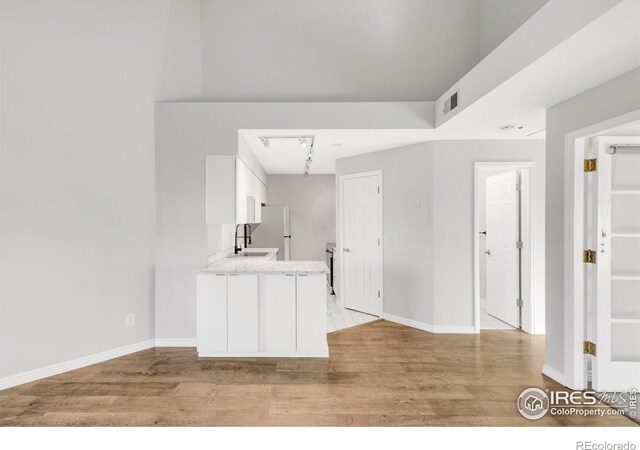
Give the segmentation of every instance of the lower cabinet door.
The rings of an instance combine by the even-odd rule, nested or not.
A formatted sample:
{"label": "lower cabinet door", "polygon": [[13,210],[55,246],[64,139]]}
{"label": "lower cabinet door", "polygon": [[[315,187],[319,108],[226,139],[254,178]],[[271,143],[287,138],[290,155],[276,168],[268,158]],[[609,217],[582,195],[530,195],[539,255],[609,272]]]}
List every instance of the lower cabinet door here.
{"label": "lower cabinet door", "polygon": [[297,275],[297,351],[305,353],[308,352],[327,352],[327,338],[326,333],[327,311],[326,275],[323,274],[319,275]]}
{"label": "lower cabinet door", "polygon": [[264,347],[260,349],[269,352],[296,352],[296,275],[261,275],[260,280],[260,302],[264,317],[263,338]]}
{"label": "lower cabinet door", "polygon": [[205,354],[215,352],[227,352],[227,276],[224,274],[199,274],[197,277],[197,346],[199,353]]}
{"label": "lower cabinet door", "polygon": [[258,279],[258,275],[239,275],[229,274],[227,287],[228,291],[228,319],[227,323],[228,329],[228,352],[258,352],[259,334]]}

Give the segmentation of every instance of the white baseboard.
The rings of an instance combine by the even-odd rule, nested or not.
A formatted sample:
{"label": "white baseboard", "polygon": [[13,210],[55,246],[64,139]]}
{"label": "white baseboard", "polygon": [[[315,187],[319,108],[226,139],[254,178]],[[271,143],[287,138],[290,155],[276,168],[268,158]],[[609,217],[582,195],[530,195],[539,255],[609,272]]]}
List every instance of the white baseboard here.
{"label": "white baseboard", "polygon": [[383,319],[432,333],[453,334],[476,334],[475,326],[449,326],[435,325],[404,318],[402,317],[384,313],[382,316]]}
{"label": "white baseboard", "polygon": [[197,340],[194,338],[169,338],[171,339],[156,338],[154,341],[154,347],[197,347]]}
{"label": "white baseboard", "polygon": [[550,367],[545,364],[542,369],[542,373],[548,377],[556,381],[564,386],[567,386],[564,374]]}
{"label": "white baseboard", "polygon": [[[83,357],[37,369],[0,379],[0,390],[31,382],[112,359],[155,347],[197,347],[197,341],[193,338],[156,338]],[[437,326],[388,314],[383,314],[382,318],[386,320],[433,333],[475,333],[475,328],[471,326],[467,327],[451,326]],[[272,356],[328,357],[328,348],[326,353],[297,353],[293,355],[288,354],[268,355]],[[268,356],[263,353],[236,355],[226,354],[213,354],[205,356],[244,356],[261,357]],[[547,375],[557,380],[555,377]]]}
{"label": "white baseboard", "polygon": [[88,366],[133,353],[155,347],[196,347],[196,339],[184,338],[178,338],[174,339],[152,339],[83,357],[37,369],[0,379],[0,390],[35,381],[45,378]]}
{"label": "white baseboard", "polygon": [[329,354],[328,347],[326,351],[318,352],[206,352],[208,351],[198,352],[198,357],[238,358],[275,358],[284,357],[307,358],[328,358]]}
{"label": "white baseboard", "polygon": [[411,319],[407,319],[402,317],[389,314],[383,312],[382,318],[389,321],[425,331],[433,333],[435,332],[433,325],[417,321]]}
{"label": "white baseboard", "polygon": [[31,382],[98,363],[154,347],[154,340],[150,339],[137,343],[78,358],[68,361],[25,372],[15,375],[0,379],[0,390]]}

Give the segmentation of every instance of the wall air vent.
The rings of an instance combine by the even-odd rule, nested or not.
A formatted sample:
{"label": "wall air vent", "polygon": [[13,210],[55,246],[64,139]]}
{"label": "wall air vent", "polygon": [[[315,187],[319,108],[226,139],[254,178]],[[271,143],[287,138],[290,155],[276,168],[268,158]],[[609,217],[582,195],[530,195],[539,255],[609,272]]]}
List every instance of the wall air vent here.
{"label": "wall air vent", "polygon": [[445,100],[444,104],[443,113],[446,114],[455,109],[458,105],[458,92],[454,92],[449,98]]}

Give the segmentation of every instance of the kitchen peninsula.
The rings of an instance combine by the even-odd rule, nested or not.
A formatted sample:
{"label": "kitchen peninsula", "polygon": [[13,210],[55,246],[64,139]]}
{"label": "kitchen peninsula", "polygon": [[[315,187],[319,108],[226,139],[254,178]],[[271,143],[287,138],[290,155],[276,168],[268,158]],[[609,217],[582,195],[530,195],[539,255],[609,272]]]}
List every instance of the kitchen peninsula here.
{"label": "kitchen peninsula", "polygon": [[275,261],[277,249],[246,249],[245,252],[220,259],[197,271],[197,349],[200,357],[329,357],[326,334],[326,275],[328,268],[324,261]]}

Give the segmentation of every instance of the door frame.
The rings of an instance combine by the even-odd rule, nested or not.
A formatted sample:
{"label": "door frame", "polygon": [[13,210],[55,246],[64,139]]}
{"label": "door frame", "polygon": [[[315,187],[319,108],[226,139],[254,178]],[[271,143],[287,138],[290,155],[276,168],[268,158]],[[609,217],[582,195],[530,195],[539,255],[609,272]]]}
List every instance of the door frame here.
{"label": "door frame", "polygon": [[379,246],[379,274],[381,305],[382,306],[380,317],[384,314],[384,244],[383,197],[384,193],[383,176],[383,169],[351,173],[340,175],[337,180],[338,186],[338,212],[337,210],[338,226],[337,247],[339,262],[339,292],[338,303],[343,307],[345,306],[344,299],[344,265],[342,257],[344,225],[343,214],[342,215],[343,207],[344,180],[358,178],[375,175],[379,176],[380,186],[380,194],[378,199],[379,205],[379,214],[380,236],[381,242]]}
{"label": "door frame", "polygon": [[480,188],[480,170],[488,168],[495,169],[509,169],[520,170],[522,175],[521,182],[521,238],[523,242],[523,250],[521,263],[522,283],[522,292],[525,299],[530,299],[529,303],[525,301],[522,312],[522,330],[530,334],[534,334],[536,330],[536,296],[534,278],[535,261],[536,255],[534,250],[535,222],[534,218],[535,190],[535,162],[486,162],[476,161],[474,165],[474,206],[473,269],[474,284],[473,288],[474,308],[474,321],[475,333],[480,333],[480,261],[479,257],[480,239],[479,219],[480,213],[480,200],[479,196]]}
{"label": "door frame", "polygon": [[587,389],[587,367],[583,351],[583,342],[585,338],[584,318],[585,314],[585,282],[583,256],[585,238],[584,229],[585,212],[584,207],[584,161],[587,149],[587,139],[608,131],[610,129],[640,120],[640,109],[565,134],[565,195],[564,214],[565,220],[564,243],[564,276],[565,282],[564,301],[564,376],[559,380],[559,376],[553,378],[570,388],[576,390]]}

